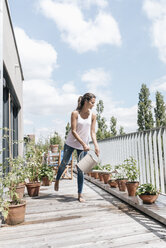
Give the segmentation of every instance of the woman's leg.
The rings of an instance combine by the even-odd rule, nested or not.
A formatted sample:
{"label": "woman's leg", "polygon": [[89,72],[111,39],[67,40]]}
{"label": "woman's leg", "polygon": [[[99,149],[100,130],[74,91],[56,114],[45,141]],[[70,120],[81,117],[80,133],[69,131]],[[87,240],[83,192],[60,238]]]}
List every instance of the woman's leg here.
{"label": "woman's leg", "polygon": [[71,147],[65,144],[64,147],[64,151],[63,158],[59,167],[58,170],[55,183],[54,188],[57,192],[59,188],[59,181],[69,161],[73,151],[74,151],[74,148]]}
{"label": "woman's leg", "polygon": [[[77,168],[77,176],[78,192],[78,200],[80,201],[84,201],[82,197],[83,184],[84,180],[84,174],[79,168],[78,166]],[[77,162],[80,158],[81,159],[88,153],[86,152],[81,150],[77,150]]]}

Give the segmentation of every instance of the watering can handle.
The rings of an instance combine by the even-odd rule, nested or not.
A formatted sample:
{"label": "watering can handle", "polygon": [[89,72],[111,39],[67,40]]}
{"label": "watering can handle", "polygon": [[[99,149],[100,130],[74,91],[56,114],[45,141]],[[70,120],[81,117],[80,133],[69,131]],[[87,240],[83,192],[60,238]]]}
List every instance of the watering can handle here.
{"label": "watering can handle", "polygon": [[[79,155],[78,160],[79,162],[81,154],[86,151],[83,150]],[[97,162],[99,163],[100,159],[99,156],[96,155],[98,158]],[[93,149],[88,149],[94,152],[95,154],[95,150]]]}

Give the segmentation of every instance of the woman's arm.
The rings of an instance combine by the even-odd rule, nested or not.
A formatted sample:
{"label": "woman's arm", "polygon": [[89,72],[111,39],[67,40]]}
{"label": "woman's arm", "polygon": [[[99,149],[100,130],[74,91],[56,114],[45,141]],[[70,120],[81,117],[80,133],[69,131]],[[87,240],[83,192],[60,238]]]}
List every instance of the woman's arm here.
{"label": "woman's arm", "polygon": [[99,150],[99,147],[97,142],[95,129],[96,121],[96,115],[94,114],[92,114],[92,118],[91,131],[91,137],[95,147],[95,152],[98,157],[100,152]]}
{"label": "woman's arm", "polygon": [[71,115],[71,130],[73,135],[83,147],[84,151],[89,151],[89,146],[86,145],[80,137],[76,131],[77,121],[78,117],[78,113],[77,111],[73,111]]}

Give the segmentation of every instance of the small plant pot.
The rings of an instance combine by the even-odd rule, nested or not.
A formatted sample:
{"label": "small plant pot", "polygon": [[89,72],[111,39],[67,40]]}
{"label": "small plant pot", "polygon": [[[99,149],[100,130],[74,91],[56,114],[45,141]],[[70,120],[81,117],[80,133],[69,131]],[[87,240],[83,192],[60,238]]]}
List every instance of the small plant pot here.
{"label": "small plant pot", "polygon": [[9,225],[14,225],[19,224],[23,222],[24,222],[25,216],[26,202],[21,203],[23,204],[14,205],[10,205],[9,208],[8,217],[7,215],[6,223]]}
{"label": "small plant pot", "polygon": [[42,186],[50,186],[52,182],[51,183],[51,179],[50,181],[48,177],[43,177],[42,180]]}
{"label": "small plant pot", "polygon": [[116,188],[118,187],[118,184],[116,180],[112,179],[111,178],[108,182],[108,184],[111,186],[109,187]]}
{"label": "small plant pot", "polygon": [[103,173],[99,172],[101,173],[98,173],[99,177],[99,180],[102,182],[104,182]]}
{"label": "small plant pot", "polygon": [[107,184],[110,179],[111,174],[109,173],[103,173],[103,175],[104,183]]}
{"label": "small plant pot", "polygon": [[158,198],[158,194],[156,195],[139,195],[139,196],[143,202],[143,203],[147,204],[151,204],[155,202],[157,199]]}
{"label": "small plant pot", "polygon": [[136,191],[139,185],[139,182],[126,182],[126,185],[129,197],[130,196],[135,196],[136,195]]}
{"label": "small plant pot", "polygon": [[98,172],[94,172],[94,178],[97,179],[99,178]]}
{"label": "small plant pot", "polygon": [[118,179],[117,181],[118,183],[119,191],[126,191],[126,182],[129,180],[125,179]]}
{"label": "small plant pot", "polygon": [[50,145],[51,151],[53,153],[58,153],[58,151],[59,145],[57,144],[53,145]]}
{"label": "small plant pot", "polygon": [[19,199],[22,199],[24,195],[25,188],[25,184],[24,183],[20,183],[16,188],[16,192],[18,195]]}
{"label": "small plant pot", "polygon": [[36,182],[34,183],[27,183],[26,185],[28,193],[29,196],[32,197],[38,196],[39,194],[40,187],[41,183],[40,182]]}

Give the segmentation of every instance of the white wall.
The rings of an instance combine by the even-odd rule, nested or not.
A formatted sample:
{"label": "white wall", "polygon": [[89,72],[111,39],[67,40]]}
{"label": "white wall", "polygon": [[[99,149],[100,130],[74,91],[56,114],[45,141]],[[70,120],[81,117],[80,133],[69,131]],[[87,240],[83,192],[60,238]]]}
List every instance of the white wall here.
{"label": "white wall", "polygon": [[[3,20],[3,60],[6,67],[12,83],[19,101],[21,106],[21,109],[18,116],[18,130],[19,135],[18,139],[23,141],[23,86],[20,61],[19,60],[19,56],[17,51],[17,47],[15,41],[12,25],[10,21],[10,15],[8,11],[8,7],[7,2],[8,1],[4,0],[3,13],[4,13]],[[23,143],[19,143],[19,155],[23,154]]]}

